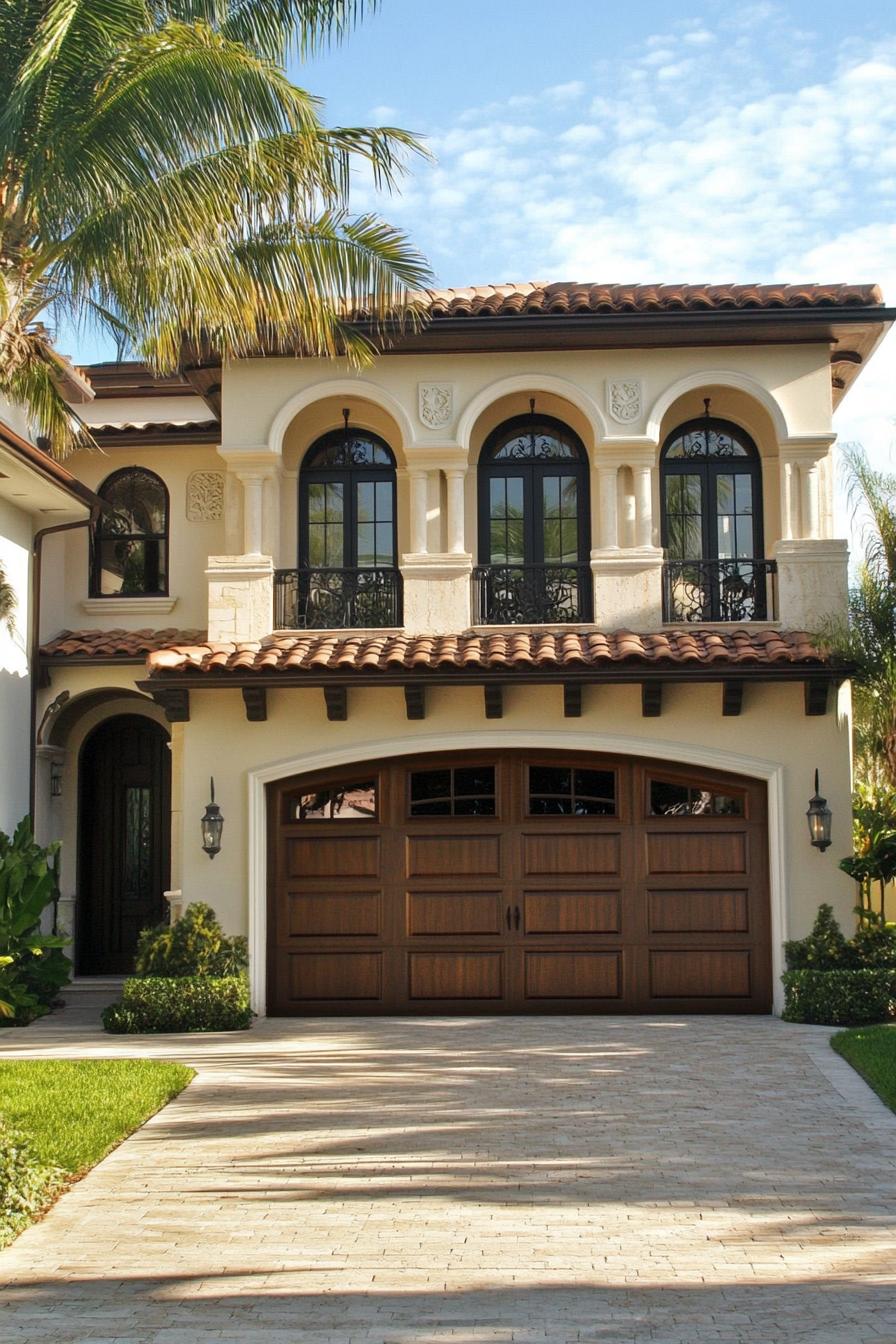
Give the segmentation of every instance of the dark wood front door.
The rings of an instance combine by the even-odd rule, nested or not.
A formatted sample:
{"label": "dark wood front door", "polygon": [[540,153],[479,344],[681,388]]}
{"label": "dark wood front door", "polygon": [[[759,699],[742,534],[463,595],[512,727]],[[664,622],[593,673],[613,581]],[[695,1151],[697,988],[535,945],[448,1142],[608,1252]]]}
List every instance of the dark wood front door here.
{"label": "dark wood front door", "polygon": [[77,967],[81,975],[123,974],[132,970],[136,940],[141,929],[162,921],[165,905],[163,894],[170,882],[170,757],[167,734],[160,725],[142,716],[126,715],[109,719],[94,730],[82,748],[80,774],[80,850],[78,906],[76,929]]}
{"label": "dark wood front door", "polygon": [[382,761],[271,785],[268,796],[270,836],[268,1011],[273,1014],[483,1012],[768,1012],[772,1004],[765,787],[744,779],[628,758],[505,752]]}

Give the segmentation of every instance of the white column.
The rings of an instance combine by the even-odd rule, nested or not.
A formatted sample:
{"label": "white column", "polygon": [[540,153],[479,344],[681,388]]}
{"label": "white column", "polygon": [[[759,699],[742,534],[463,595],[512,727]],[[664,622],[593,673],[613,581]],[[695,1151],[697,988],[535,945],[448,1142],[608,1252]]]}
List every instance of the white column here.
{"label": "white column", "polygon": [[278,563],[280,547],[280,532],[281,482],[279,470],[264,475],[262,490],[262,540],[263,554],[272,556],[276,565]]}
{"label": "white column", "polygon": [[636,546],[644,548],[652,547],[652,483],[651,468],[647,466],[634,466],[633,471],[636,506]]}
{"label": "white column", "polygon": [[810,539],[819,539],[819,471],[817,462],[812,462],[801,466],[802,505],[803,525],[803,537]]}
{"label": "white column", "polygon": [[259,472],[238,472],[239,477],[243,484],[244,503],[243,554],[248,555],[262,555],[263,517],[263,475]]}
{"label": "white column", "polygon": [[465,471],[461,469],[450,469],[446,471],[447,491],[447,551],[452,554],[464,554],[464,491]]}
{"label": "white column", "polygon": [[618,467],[601,466],[599,470],[600,526],[600,549],[618,548],[619,543],[618,530],[617,487]]}
{"label": "white column", "polygon": [[793,467],[789,461],[784,460],[781,464],[781,533],[783,541],[793,539],[795,529],[793,513],[794,509],[793,484]]}
{"label": "white column", "polygon": [[428,474],[425,470],[413,469],[409,471],[411,504],[410,513],[410,551],[414,554],[426,554],[427,549]]}

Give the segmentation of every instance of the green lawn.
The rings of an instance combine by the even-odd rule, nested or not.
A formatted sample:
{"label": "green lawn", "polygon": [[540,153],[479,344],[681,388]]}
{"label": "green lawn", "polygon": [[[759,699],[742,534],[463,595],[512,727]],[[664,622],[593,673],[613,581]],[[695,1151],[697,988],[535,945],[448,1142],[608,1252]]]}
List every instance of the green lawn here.
{"label": "green lawn", "polygon": [[896,1112],[896,1024],[862,1027],[840,1032],[832,1038],[831,1043],[834,1049],[854,1067],[888,1106]]}
{"label": "green lawn", "polygon": [[[83,1174],[187,1085],[195,1071],[179,1064],[149,1060],[20,1060],[0,1062],[0,1116],[9,1128],[22,1134],[38,1161],[63,1173],[54,1183]],[[22,1220],[4,1216],[3,1201],[0,1197],[0,1246],[21,1228]],[[0,1153],[0,1178],[2,1174],[2,1157]]]}

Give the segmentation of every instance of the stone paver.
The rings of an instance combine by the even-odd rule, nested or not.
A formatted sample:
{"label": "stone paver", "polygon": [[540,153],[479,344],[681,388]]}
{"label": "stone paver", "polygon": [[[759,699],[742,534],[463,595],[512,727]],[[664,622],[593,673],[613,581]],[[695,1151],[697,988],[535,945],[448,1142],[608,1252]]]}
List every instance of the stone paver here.
{"label": "stone paver", "polygon": [[81,1004],[20,1033],[0,1032],[0,1054],[151,1055],[193,1062],[200,1074],[182,1096],[121,1146],[0,1257],[0,1339],[6,1344],[399,1344],[594,1342],[617,1344],[896,1344],[896,1120],[827,1047],[827,1033],[762,1018],[589,1018],[266,1021],[246,1035],[112,1039],[81,1025],[88,1001]]}

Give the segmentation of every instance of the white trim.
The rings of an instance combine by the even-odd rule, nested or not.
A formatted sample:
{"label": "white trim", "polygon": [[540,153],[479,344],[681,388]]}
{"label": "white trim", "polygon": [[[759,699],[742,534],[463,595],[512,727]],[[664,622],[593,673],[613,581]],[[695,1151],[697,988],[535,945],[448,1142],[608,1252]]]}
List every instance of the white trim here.
{"label": "white trim", "polygon": [[789,432],[784,413],[779,403],[767,388],[751,377],[738,371],[709,369],[693,373],[674,381],[656,398],[648,413],[647,422],[647,434],[659,442],[663,417],[677,399],[688,392],[701,390],[713,386],[729,387],[742,391],[764,407],[772,419],[776,436],[779,440],[789,438]]}
{"label": "white trim", "polygon": [[459,417],[457,439],[466,452],[470,452],[472,431],[479,416],[494,403],[504,397],[518,393],[547,393],[566,400],[582,413],[589,422],[596,446],[606,438],[618,438],[610,433],[605,417],[598,403],[579,386],[565,379],[541,372],[533,371],[503,378],[479,391],[467,404]]}
{"label": "white trim", "polygon": [[[273,419],[268,437],[268,448],[271,453],[282,456],[284,438],[287,430],[298,414],[309,406],[324,399],[340,397],[365,400],[378,406],[395,420],[402,438],[402,448],[415,442],[415,431],[407,411],[395,397],[377,384],[363,378],[335,378],[314,384],[293,395],[280,409]],[[353,414],[352,419],[355,424],[361,423],[357,414]],[[390,445],[394,450],[396,445]]]}
{"label": "white trim", "polygon": [[[788,936],[786,899],[784,768],[782,764],[695,743],[656,743],[642,738],[609,733],[553,730],[531,731],[499,728],[488,732],[487,745],[496,749],[570,749],[663,759],[743,775],[767,782],[773,1011],[779,1015],[783,1008],[783,991],[780,981],[783,965],[783,942]],[[248,915],[251,997],[253,1010],[260,1016],[265,1016],[267,951],[267,828],[265,785],[284,778],[378,758],[469,749],[482,749],[485,740],[482,730],[387,738],[281,760],[248,772]]]}
{"label": "white trim", "polygon": [[178,600],[177,596],[142,596],[118,597],[111,596],[84,599],[80,603],[82,610],[91,615],[96,615],[102,612],[114,614],[138,614],[147,616],[168,614],[172,611]]}

